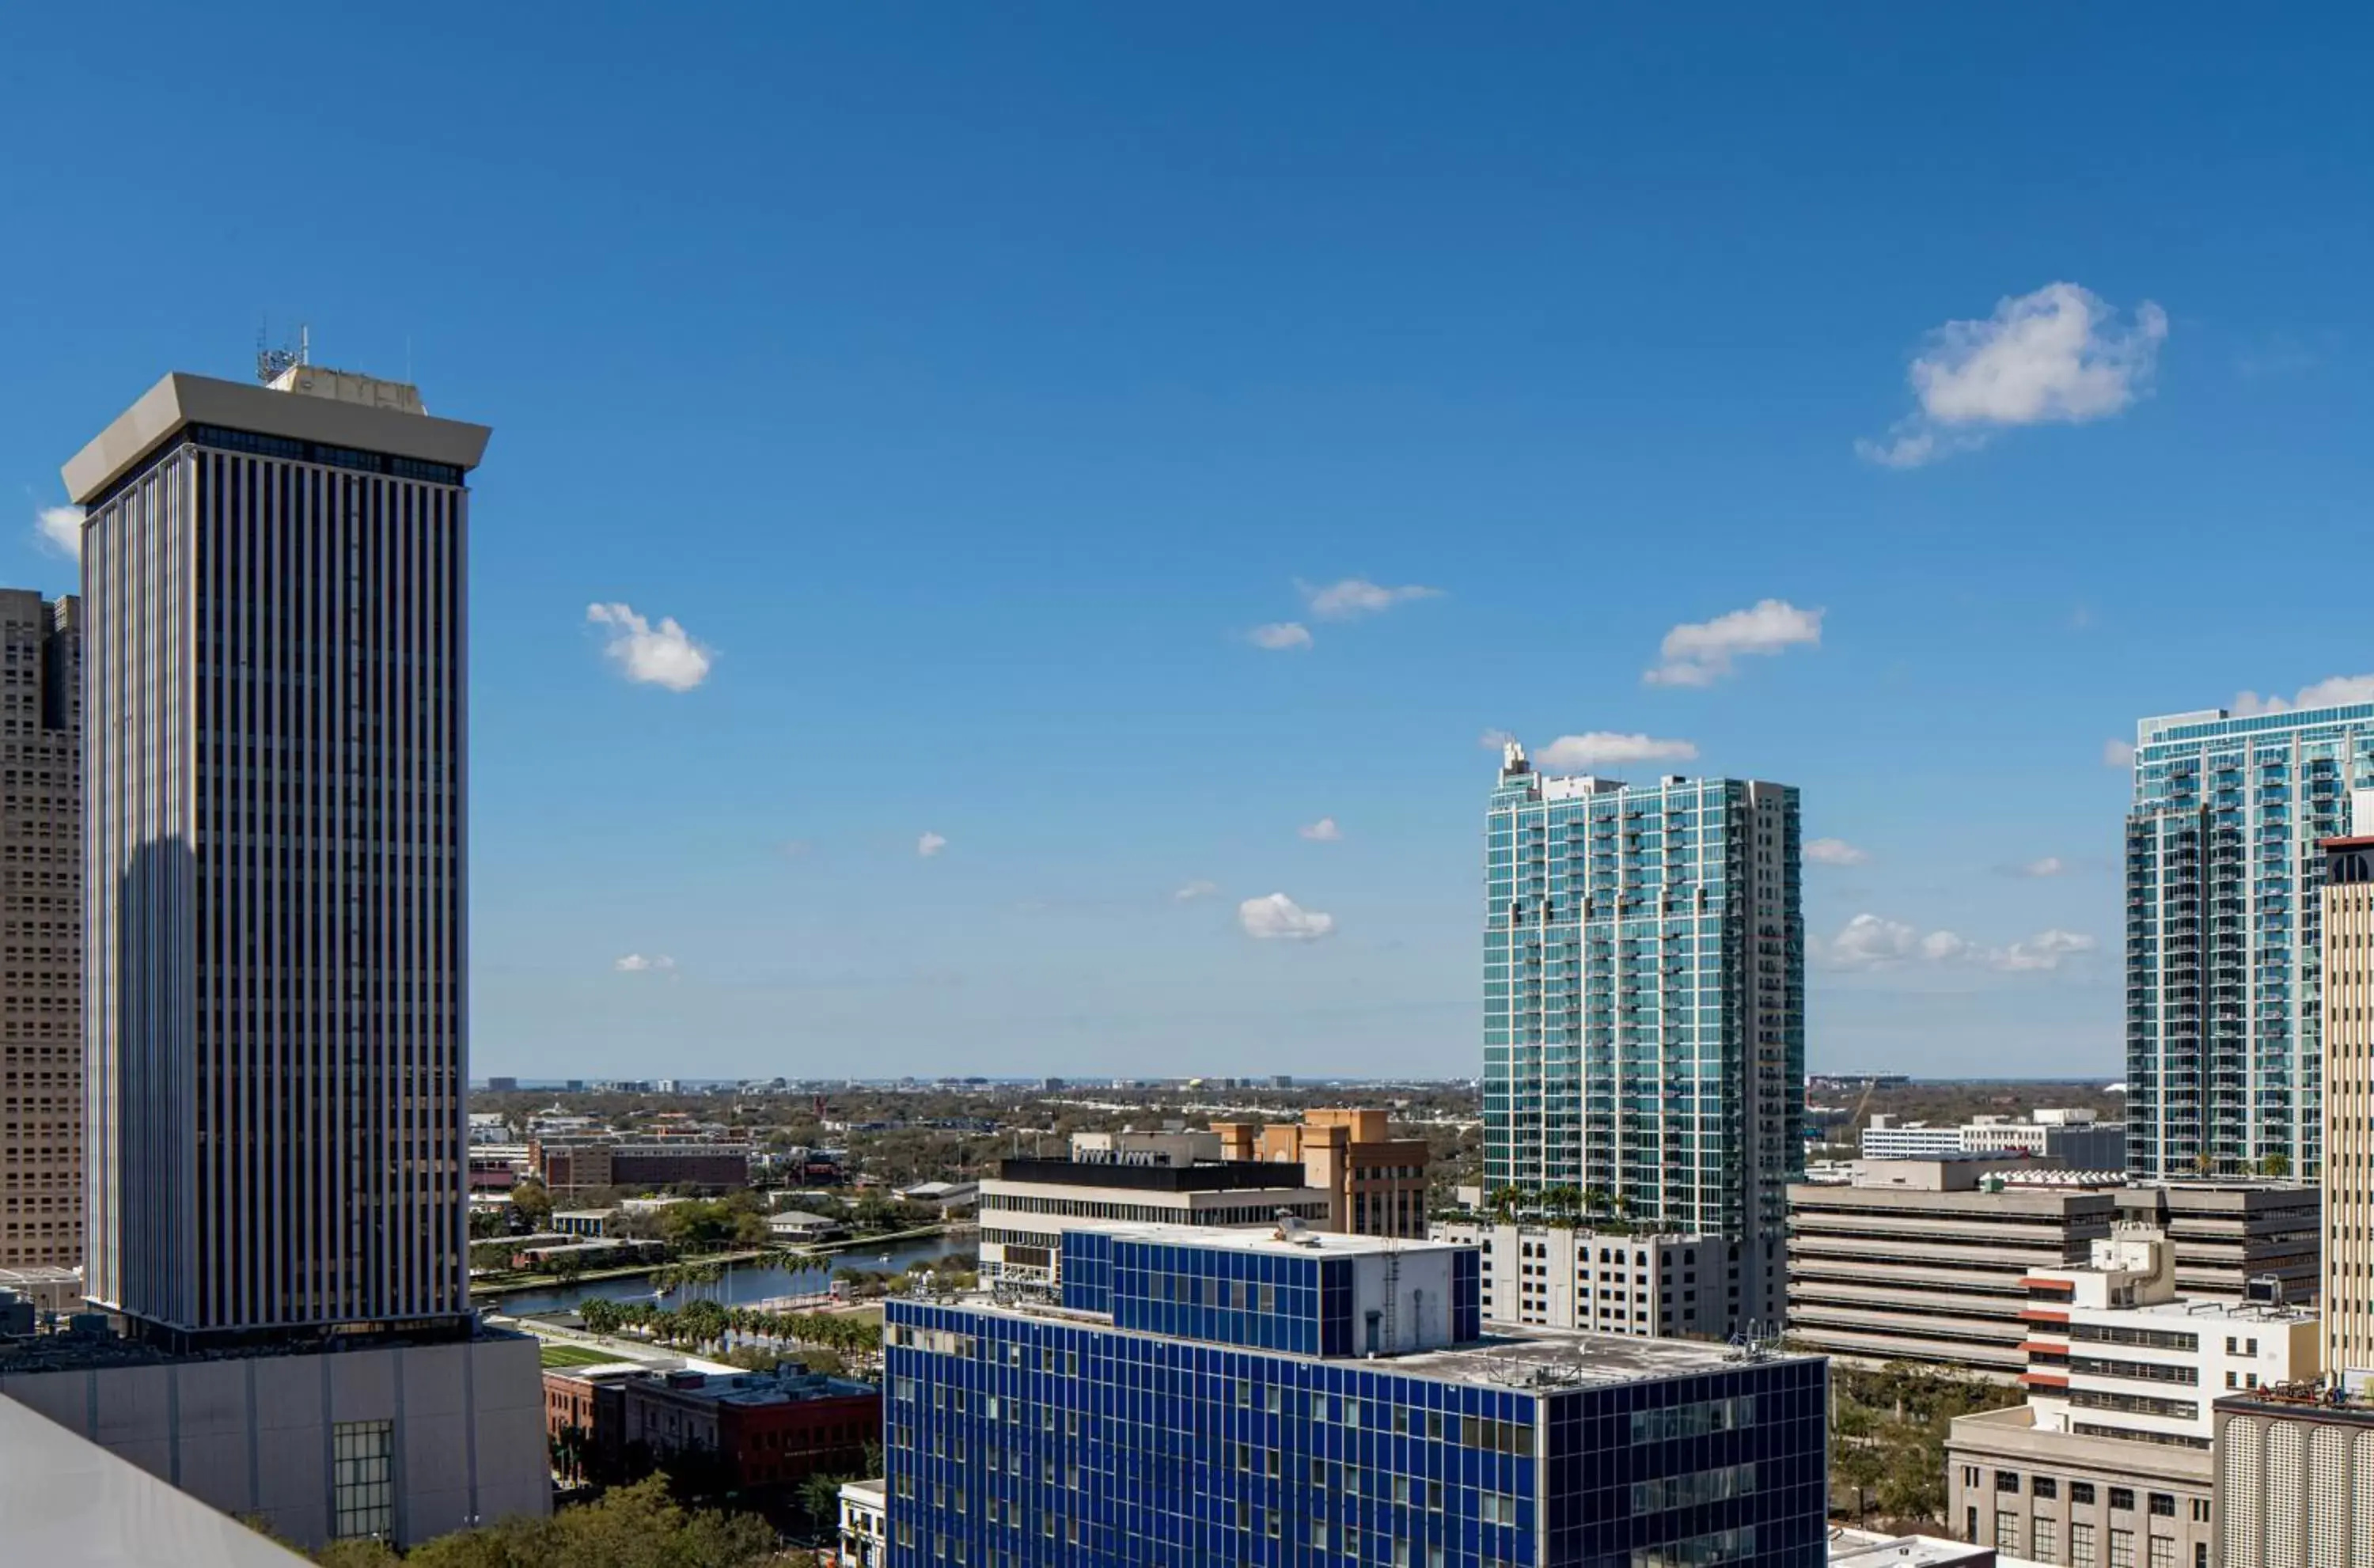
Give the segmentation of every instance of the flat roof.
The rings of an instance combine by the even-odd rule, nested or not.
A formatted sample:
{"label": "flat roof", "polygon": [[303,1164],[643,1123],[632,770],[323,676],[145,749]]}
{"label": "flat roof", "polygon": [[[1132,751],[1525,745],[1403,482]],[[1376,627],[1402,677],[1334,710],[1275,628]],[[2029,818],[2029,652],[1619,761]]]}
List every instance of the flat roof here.
{"label": "flat roof", "polygon": [[1962,1565],[1997,1561],[1993,1550],[1962,1542],[1923,1536],[1899,1536],[1851,1529],[1835,1529],[1828,1539],[1828,1568],[1958,1568]]}
{"label": "flat roof", "polygon": [[1179,1165],[1031,1157],[1003,1159],[994,1181],[1020,1185],[1064,1185],[1147,1191],[1181,1192],[1214,1191],[1312,1191],[1302,1164],[1278,1162],[1225,1161]]}
{"label": "flat roof", "polygon": [[1346,1234],[1306,1229],[1296,1231],[1292,1240],[1282,1239],[1279,1231],[1263,1226],[1222,1227],[1145,1222],[1105,1223],[1084,1226],[1056,1225],[1058,1231],[1083,1229],[1134,1241],[1291,1257],[1348,1257],[1474,1250],[1472,1244]]}
{"label": "flat roof", "polygon": [[1436,1381],[1543,1392],[1686,1377],[1752,1363],[1819,1362],[1822,1356],[1790,1353],[1755,1352],[1709,1341],[1644,1338],[1584,1330],[1487,1322],[1479,1340],[1433,1350],[1390,1354],[1326,1357],[1243,1347],[1116,1327],[1106,1315],[1008,1303],[983,1294],[953,1303],[960,1309],[1014,1320],[1054,1321],[1145,1339],[1169,1340],[1312,1364],[1357,1365],[1371,1371]]}
{"label": "flat roof", "polygon": [[477,466],[492,431],[488,427],[409,412],[172,371],[162,378],[63,466],[62,474],[72,501],[85,505],[189,424],[203,424],[434,462],[465,470]]}

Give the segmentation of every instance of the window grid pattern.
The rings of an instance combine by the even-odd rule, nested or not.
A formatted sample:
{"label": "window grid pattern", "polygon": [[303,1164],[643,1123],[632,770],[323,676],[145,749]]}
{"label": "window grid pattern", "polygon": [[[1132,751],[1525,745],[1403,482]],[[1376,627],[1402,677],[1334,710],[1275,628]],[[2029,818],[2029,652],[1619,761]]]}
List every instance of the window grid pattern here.
{"label": "window grid pattern", "polygon": [[394,1439],[391,1421],[336,1422],[333,1430],[333,1539],[394,1539]]}

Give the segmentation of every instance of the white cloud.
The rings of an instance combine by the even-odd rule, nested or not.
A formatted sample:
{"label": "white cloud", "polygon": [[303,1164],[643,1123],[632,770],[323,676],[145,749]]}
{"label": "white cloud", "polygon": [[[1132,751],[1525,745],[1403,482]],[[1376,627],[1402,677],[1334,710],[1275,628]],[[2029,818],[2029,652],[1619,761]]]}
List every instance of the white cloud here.
{"label": "white cloud", "polygon": [[1697,745],[1686,740],[1652,738],[1644,734],[1597,731],[1560,737],[1540,750],[1534,761],[1544,769],[1589,771],[1649,762],[1688,761],[1698,756]]}
{"label": "white cloud", "polygon": [[664,954],[648,956],[639,954],[629,954],[615,960],[614,969],[620,974],[632,974],[673,971],[676,967],[676,960]]}
{"label": "white cloud", "polygon": [[1970,944],[1956,933],[1942,930],[1930,933],[1921,940],[1920,948],[1922,958],[1933,962],[1947,962],[1962,957],[1970,951]]}
{"label": "white cloud", "polygon": [[2093,937],[2053,929],[1984,955],[1991,967],[2005,972],[2057,971],[2067,958],[2094,952],[2098,944]]}
{"label": "white cloud", "polygon": [[1913,927],[1866,913],[1855,915],[1828,944],[1825,953],[1831,967],[1852,970],[1883,968],[1900,962],[1914,954],[1922,940]]}
{"label": "white cloud", "polygon": [[916,853],[921,858],[932,858],[940,854],[948,844],[948,839],[936,832],[926,831],[920,836],[916,847]]}
{"label": "white cloud", "polygon": [[1246,634],[1248,641],[1256,647],[1274,651],[1306,649],[1311,647],[1313,639],[1308,629],[1299,622],[1279,622],[1257,626]]}
{"label": "white cloud", "polygon": [[1198,879],[1188,882],[1175,890],[1172,895],[1174,901],[1182,903],[1193,902],[1217,895],[1220,890],[1217,884],[1210,881]]}
{"label": "white cloud", "polygon": [[1940,930],[1922,934],[1910,925],[1866,913],[1854,916],[1817,954],[1828,967],[1844,971],[1875,971],[1915,961],[1932,964],[1975,963],[2003,973],[2049,972],[2059,969],[2067,959],[2097,950],[2094,938],[2060,930],[2049,930],[2004,948],[1983,948],[1949,930]]}
{"label": "white cloud", "polygon": [[696,688],[709,676],[713,659],[712,651],[694,640],[673,617],[663,617],[656,627],[623,603],[589,604],[586,614],[588,623],[610,627],[605,649],[629,680],[680,692]]}
{"label": "white cloud", "polygon": [[1384,611],[1403,603],[1440,596],[1441,590],[1419,585],[1382,586],[1359,578],[1349,578],[1323,586],[1297,582],[1312,614],[1323,619],[1345,619]]}
{"label": "white cloud", "polygon": [[2012,868],[2015,874],[2028,878],[2050,878],[2065,874],[2069,869],[2067,862],[2056,856],[2046,856]]}
{"label": "white cloud", "polygon": [[1865,863],[1870,858],[1868,852],[1841,839],[1825,837],[1804,843],[1803,849],[1804,859],[1811,863],[1831,866],[1851,866]]}
{"label": "white cloud", "polygon": [[78,560],[80,556],[82,527],[85,514],[82,507],[67,505],[39,508],[35,514],[35,534],[38,542],[53,552]]}
{"label": "white cloud", "polygon": [[1744,655],[1777,655],[1795,646],[1819,647],[1823,609],[1803,610],[1780,599],[1765,599],[1749,608],[1731,612],[1706,622],[1679,624],[1667,632],[1660,649],[1663,663],[1644,673],[1643,680],[1651,685],[1707,686],[1733,672],[1733,660]]}
{"label": "white cloud", "polygon": [[1859,454],[1886,467],[1911,468],[1956,451],[1974,450],[2005,428],[2045,423],[2080,424],[2117,415],[2147,392],[2168,324],[2165,310],[2148,300],[2137,308],[2132,326],[2121,330],[2114,307],[2081,286],[2058,281],[2025,296],[2003,299],[1988,320],[1950,322],[1936,331],[1908,369],[1919,406],[1878,441],[1857,441]]}
{"label": "white cloud", "polygon": [[2239,692],[2228,708],[2236,717],[2279,713],[2291,710],[2374,701],[2374,674],[2330,677],[2303,688],[2288,699],[2275,694],[2262,697],[2251,691]]}
{"label": "white cloud", "polygon": [[1339,841],[1343,837],[1340,827],[1332,816],[1325,816],[1299,829],[1299,836],[1306,840],[1327,842]]}
{"label": "white cloud", "polygon": [[2114,738],[2103,742],[2101,756],[2104,766],[2127,768],[2132,766],[2135,754],[2134,743]]}
{"label": "white cloud", "polygon": [[1281,892],[1247,900],[1240,903],[1239,916],[1241,928],[1250,936],[1261,940],[1316,941],[1329,935],[1335,926],[1332,915],[1304,909]]}

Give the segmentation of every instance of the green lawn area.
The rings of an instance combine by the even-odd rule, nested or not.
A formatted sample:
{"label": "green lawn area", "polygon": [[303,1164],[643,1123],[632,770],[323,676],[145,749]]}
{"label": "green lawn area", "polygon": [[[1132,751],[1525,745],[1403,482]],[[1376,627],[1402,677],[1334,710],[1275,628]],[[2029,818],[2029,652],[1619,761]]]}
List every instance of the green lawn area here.
{"label": "green lawn area", "polygon": [[602,1364],[621,1359],[616,1352],[546,1340],[540,1343],[541,1365],[547,1368]]}

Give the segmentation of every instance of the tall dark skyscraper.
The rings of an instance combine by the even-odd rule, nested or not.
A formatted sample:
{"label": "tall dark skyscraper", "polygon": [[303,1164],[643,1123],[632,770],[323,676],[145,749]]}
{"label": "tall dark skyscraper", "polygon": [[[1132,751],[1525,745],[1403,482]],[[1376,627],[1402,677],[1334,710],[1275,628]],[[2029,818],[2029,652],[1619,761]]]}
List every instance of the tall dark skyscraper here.
{"label": "tall dark skyscraper", "polygon": [[466,1050],[466,474],[483,454],[488,428],[429,416],[413,387],[298,363],[264,386],[169,374],[65,466],[68,492],[85,507],[88,1292],[147,1337],[185,1347],[329,1331],[420,1330],[467,1323],[464,1215]]}
{"label": "tall dark skyscraper", "polygon": [[80,611],[73,596],[45,603],[36,591],[0,589],[0,937],[6,937],[6,965],[0,972],[0,1075],[5,1075],[6,1116],[0,1120],[0,1267],[75,1268],[83,1262],[83,1188],[80,1004],[82,833]]}

